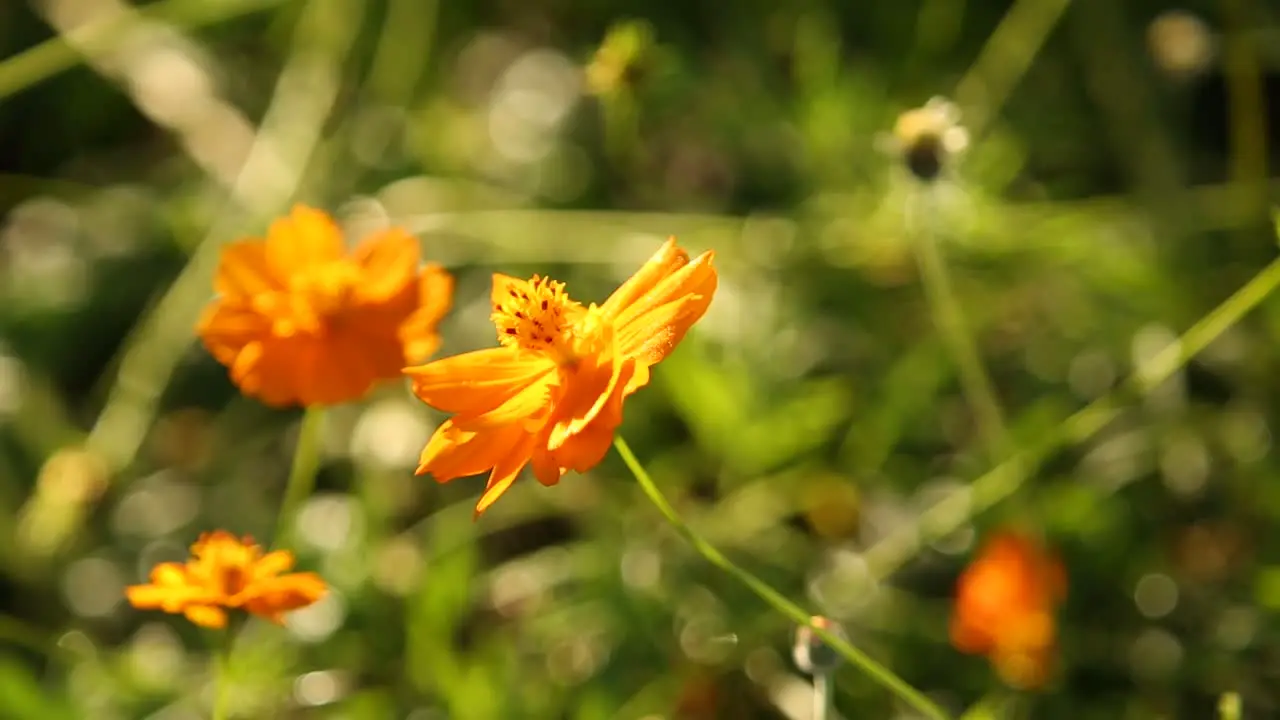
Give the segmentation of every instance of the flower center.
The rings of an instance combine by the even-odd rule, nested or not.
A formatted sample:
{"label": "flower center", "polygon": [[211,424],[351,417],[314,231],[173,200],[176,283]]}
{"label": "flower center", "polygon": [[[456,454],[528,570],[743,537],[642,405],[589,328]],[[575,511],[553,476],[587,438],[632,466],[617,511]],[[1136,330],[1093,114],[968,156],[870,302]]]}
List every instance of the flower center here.
{"label": "flower center", "polygon": [[292,283],[294,292],[305,298],[310,309],[317,315],[322,317],[331,315],[339,311],[346,303],[352,289],[360,281],[359,270],[351,263],[344,260],[329,263],[296,277]]}
{"label": "flower center", "polygon": [[568,297],[564,290],[564,283],[535,275],[530,281],[508,280],[506,288],[495,293],[492,319],[497,329],[498,339],[501,345],[554,354],[566,349],[571,342],[571,330],[573,322],[582,311],[581,305]]}

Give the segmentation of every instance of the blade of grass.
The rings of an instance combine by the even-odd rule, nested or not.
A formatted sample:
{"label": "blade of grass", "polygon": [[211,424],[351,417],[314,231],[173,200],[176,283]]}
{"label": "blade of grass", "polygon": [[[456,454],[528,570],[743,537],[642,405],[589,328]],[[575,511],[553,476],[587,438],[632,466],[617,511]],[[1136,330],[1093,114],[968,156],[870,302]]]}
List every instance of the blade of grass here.
{"label": "blade of grass", "polygon": [[[82,60],[82,54],[73,49],[73,45],[82,43],[98,52],[106,52],[130,37],[124,30],[135,20],[125,15],[118,15],[109,20],[88,24],[72,32],[78,43],[72,43],[61,35],[0,61],[0,99],[3,99],[77,66]],[[223,2],[209,2],[205,0],[169,0],[137,9],[144,17],[164,21],[183,28],[193,28],[216,24],[241,16],[270,9],[289,0],[227,0]]]}
{"label": "blade of grass", "polygon": [[1103,428],[1119,413],[1122,401],[1129,397],[1140,397],[1169,378],[1218,337],[1266,299],[1280,286],[1280,259],[1275,259],[1233,294],[1191,327],[1178,339],[1137,369],[1118,390],[1095,401],[1072,415],[1036,444],[1026,447],[964,488],[924,511],[915,523],[890,535],[868,550],[865,556],[871,578],[883,579],[905,564],[922,546],[954,532],[970,519],[1016,492],[1039,464],[1060,448],[1085,441]]}

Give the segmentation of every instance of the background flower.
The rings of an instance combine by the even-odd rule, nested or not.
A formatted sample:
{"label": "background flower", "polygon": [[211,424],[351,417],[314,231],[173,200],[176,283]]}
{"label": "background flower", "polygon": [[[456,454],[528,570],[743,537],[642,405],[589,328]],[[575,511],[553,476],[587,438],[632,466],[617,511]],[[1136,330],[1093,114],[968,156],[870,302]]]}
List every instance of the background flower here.
{"label": "background flower", "polygon": [[435,326],[451,306],[452,278],[437,264],[420,268],[418,241],[398,227],[373,233],[348,253],[340,229],[321,211],[298,205],[288,217],[273,222],[266,238],[231,243],[223,252],[214,286],[219,296],[202,317],[197,330],[209,351],[230,369],[231,377],[244,393],[272,405],[316,405],[349,402],[363,397],[377,381],[397,378],[403,365],[427,358],[439,344]]}
{"label": "background flower", "polygon": [[159,609],[169,613],[183,613],[191,622],[205,627],[222,628],[227,625],[227,611],[242,610],[276,623],[283,623],[284,613],[310,605],[320,599],[327,589],[324,581],[314,573],[286,573],[294,564],[293,555],[287,551],[275,551],[263,554],[262,549],[248,538],[238,539],[229,533],[220,530],[204,534],[191,547],[192,559],[185,563],[160,563],[150,572],[150,584],[129,586],[125,591],[130,603],[139,609]]}

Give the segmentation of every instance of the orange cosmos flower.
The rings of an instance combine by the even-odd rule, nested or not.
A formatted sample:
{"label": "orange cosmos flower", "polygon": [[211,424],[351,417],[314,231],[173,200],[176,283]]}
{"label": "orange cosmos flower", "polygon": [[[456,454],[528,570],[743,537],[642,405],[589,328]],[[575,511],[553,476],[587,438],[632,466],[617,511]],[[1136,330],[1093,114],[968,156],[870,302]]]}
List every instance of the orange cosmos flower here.
{"label": "orange cosmos flower", "polygon": [[500,347],[476,351],[407,369],[416,395],[430,405],[455,415],[436,430],[422,453],[418,474],[430,473],[440,482],[489,471],[489,481],[476,509],[477,517],[507,490],[527,463],[531,463],[535,477],[544,485],[554,485],[569,468],[582,473],[601,461],[621,420],[623,400],[648,382],[651,367],[662,360],[706,311],[718,283],[711,251],[692,259],[670,239],[602,305],[585,307],[569,298],[562,283],[535,275],[529,282],[496,273],[492,288],[493,317]]}
{"label": "orange cosmos flower", "polygon": [[191,548],[193,559],[184,564],[171,562],[158,564],[150,574],[151,584],[126,587],[126,596],[133,606],[140,609],[160,609],[169,613],[182,613],[192,622],[203,627],[222,628],[227,624],[227,610],[240,609],[277,623],[283,622],[283,613],[310,605],[320,599],[326,591],[325,582],[315,573],[296,573],[281,575],[293,566],[294,558],[287,550],[266,553],[249,538],[239,539],[227,532],[220,530],[203,534]]}
{"label": "orange cosmos flower", "polygon": [[244,393],[273,406],[332,404],[360,399],[377,381],[399,377],[404,364],[424,361],[438,346],[437,324],[451,305],[452,279],[438,264],[419,268],[420,253],[417,241],[402,229],[389,229],[372,234],[348,253],[340,230],[327,214],[300,205],[270,226],[266,239],[251,239],[230,244],[223,251],[214,284],[219,296],[199,321],[198,332],[209,351],[230,370],[232,379]]}
{"label": "orange cosmos flower", "polygon": [[959,579],[956,605],[950,627],[952,644],[962,652],[987,655],[1004,681],[1015,688],[1032,689],[1043,685],[1050,673],[1056,633],[1054,611],[1065,595],[1066,579],[1062,565],[1031,537],[1005,530],[988,541]]}

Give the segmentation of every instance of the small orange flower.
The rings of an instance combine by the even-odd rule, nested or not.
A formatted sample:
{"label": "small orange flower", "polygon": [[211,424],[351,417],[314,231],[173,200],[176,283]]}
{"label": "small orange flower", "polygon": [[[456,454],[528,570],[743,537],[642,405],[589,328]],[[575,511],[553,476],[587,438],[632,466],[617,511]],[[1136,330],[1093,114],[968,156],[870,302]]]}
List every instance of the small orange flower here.
{"label": "small orange flower", "polygon": [[431,473],[439,483],[488,471],[489,481],[476,509],[477,517],[509,488],[526,464],[531,463],[535,477],[545,486],[555,485],[568,469],[584,472],[602,460],[622,419],[622,400],[649,382],[650,368],[668,355],[706,310],[718,284],[711,251],[692,259],[670,239],[602,305],[585,307],[569,298],[562,283],[535,275],[530,281],[494,274],[491,317],[497,328],[499,347],[472,352],[407,369],[416,395],[428,404],[455,415],[436,430],[422,453],[418,474]]}
{"label": "small orange flower", "polygon": [[227,624],[227,610],[240,609],[277,623],[283,622],[283,613],[311,605],[326,593],[326,583],[315,573],[281,574],[293,567],[294,559],[289,551],[275,551],[263,554],[262,549],[249,538],[239,539],[227,532],[220,530],[203,534],[191,548],[193,559],[184,564],[172,562],[158,564],[150,574],[151,584],[126,587],[126,596],[133,606],[140,609],[160,609],[169,613],[182,613],[192,622],[203,627],[222,628]]}
{"label": "small orange flower", "polygon": [[1030,689],[1042,686],[1049,677],[1056,642],[1055,609],[1065,596],[1066,580],[1063,566],[1031,537],[1006,530],[990,539],[959,579],[956,605],[950,627],[951,642],[961,652],[987,655],[1004,681],[1015,688]]}
{"label": "small orange flower", "polygon": [[452,278],[437,264],[419,268],[420,253],[417,241],[404,230],[392,228],[370,235],[348,254],[341,231],[326,213],[299,205],[291,214],[272,223],[265,239],[250,239],[230,244],[223,250],[214,285],[220,297],[207,309],[197,329],[209,352],[230,369],[231,377],[243,393],[275,406],[333,404],[359,399],[378,381],[399,377],[404,364],[424,361],[438,346],[437,324],[451,306]]}

